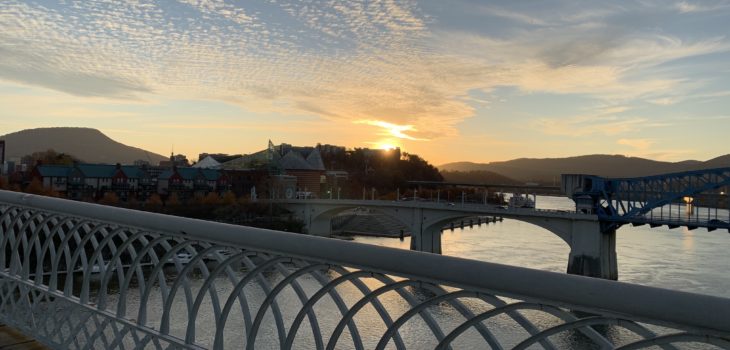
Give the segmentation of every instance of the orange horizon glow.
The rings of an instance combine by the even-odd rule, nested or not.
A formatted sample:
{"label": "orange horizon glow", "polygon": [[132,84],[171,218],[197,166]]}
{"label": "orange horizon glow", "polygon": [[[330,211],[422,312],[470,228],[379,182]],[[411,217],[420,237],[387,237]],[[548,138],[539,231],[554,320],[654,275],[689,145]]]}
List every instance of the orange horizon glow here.
{"label": "orange horizon glow", "polygon": [[[436,165],[460,161],[483,163],[523,158],[554,158],[595,154],[617,154],[660,161],[708,160],[726,154],[730,116],[727,112],[730,81],[726,63],[730,58],[730,38],[726,34],[730,5],[697,1],[661,2],[632,2],[616,6],[610,2],[576,5],[566,0],[532,7],[514,3],[456,1],[445,7],[440,2],[403,0],[373,1],[351,0],[338,6],[289,0],[254,2],[212,1],[159,1],[134,2],[87,0],[88,7],[65,1],[49,7],[42,1],[0,1],[0,13],[13,15],[0,22],[3,55],[0,68],[0,135],[38,127],[86,127],[100,130],[115,141],[166,156],[174,143],[175,151],[194,159],[201,153],[251,154],[265,148],[268,141],[298,145],[332,144],[350,148],[395,149],[418,155]],[[645,25],[635,19],[647,15],[654,20]]]}

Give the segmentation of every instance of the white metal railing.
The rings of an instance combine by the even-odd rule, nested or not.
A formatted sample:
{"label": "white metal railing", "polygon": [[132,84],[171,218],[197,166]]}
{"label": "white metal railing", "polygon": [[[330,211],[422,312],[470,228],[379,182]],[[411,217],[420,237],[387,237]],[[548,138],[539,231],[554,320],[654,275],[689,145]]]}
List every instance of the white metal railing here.
{"label": "white metal railing", "polygon": [[10,325],[54,348],[312,348],[316,349],[451,348],[582,348],[591,347],[633,349],[655,345],[670,349],[691,342],[730,349],[730,299],[667,290],[423,253],[407,251],[310,236],[243,227],[10,192],[0,191],[0,322]]}

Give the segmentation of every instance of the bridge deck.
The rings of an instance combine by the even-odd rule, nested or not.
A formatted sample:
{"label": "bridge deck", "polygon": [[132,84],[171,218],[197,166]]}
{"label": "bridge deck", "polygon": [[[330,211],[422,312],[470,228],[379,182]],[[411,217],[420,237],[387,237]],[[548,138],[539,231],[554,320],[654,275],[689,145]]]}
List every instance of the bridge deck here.
{"label": "bridge deck", "polygon": [[46,346],[8,326],[4,325],[0,325],[0,349],[5,350],[43,350],[48,349]]}

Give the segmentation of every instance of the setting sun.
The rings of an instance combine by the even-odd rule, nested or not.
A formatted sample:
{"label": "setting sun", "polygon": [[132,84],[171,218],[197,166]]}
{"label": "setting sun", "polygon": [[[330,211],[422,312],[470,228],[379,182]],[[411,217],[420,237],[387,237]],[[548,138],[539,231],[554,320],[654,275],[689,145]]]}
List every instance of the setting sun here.
{"label": "setting sun", "polygon": [[378,149],[385,150],[390,150],[403,147],[399,141],[391,138],[385,138],[371,143],[373,147]]}

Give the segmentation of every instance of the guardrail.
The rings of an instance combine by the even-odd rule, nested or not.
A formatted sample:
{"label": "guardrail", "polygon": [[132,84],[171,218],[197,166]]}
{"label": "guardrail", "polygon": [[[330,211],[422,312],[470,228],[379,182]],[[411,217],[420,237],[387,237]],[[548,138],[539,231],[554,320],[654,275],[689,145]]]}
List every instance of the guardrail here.
{"label": "guardrail", "polygon": [[455,203],[443,201],[438,202],[425,200],[421,201],[370,200],[350,199],[261,199],[260,201],[265,203],[286,204],[316,204],[369,207],[393,207],[416,208],[473,212],[476,214],[522,216],[545,216],[544,214],[556,217],[569,217],[585,219],[588,218],[597,218],[596,215],[579,212],[572,210],[532,208],[511,207],[492,204],[468,203]]}
{"label": "guardrail", "polygon": [[527,348],[534,345],[550,349],[597,347],[631,349],[657,345],[667,348],[691,341],[730,349],[730,299],[660,289],[423,253],[135,211],[78,202],[0,191],[0,320],[55,348],[278,348],[353,349],[414,348]]}

